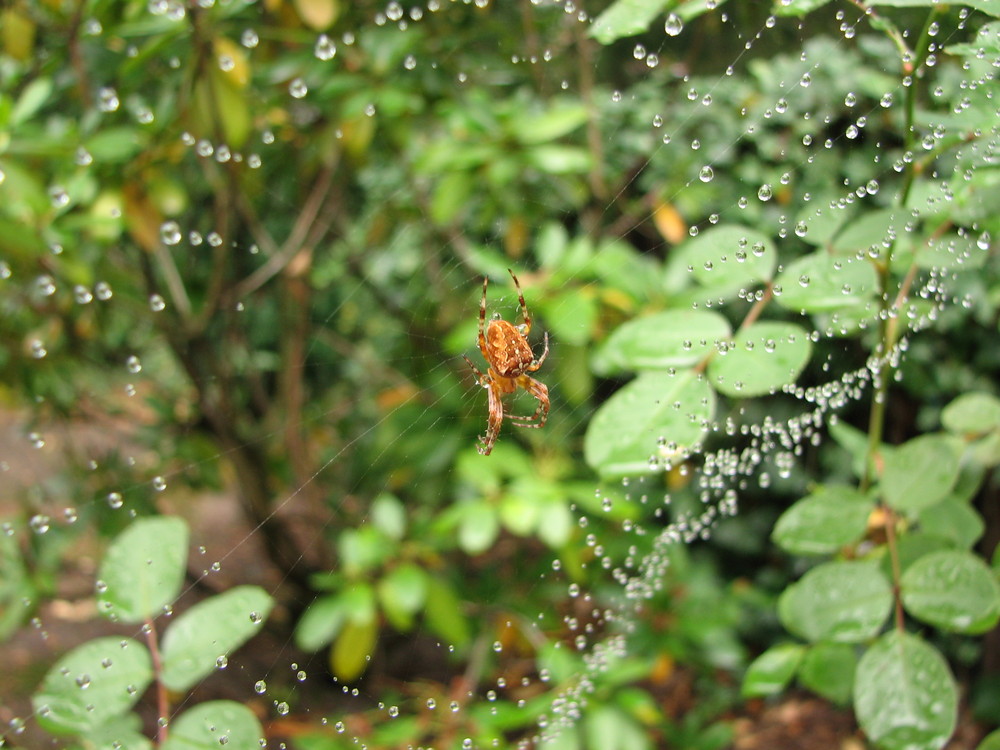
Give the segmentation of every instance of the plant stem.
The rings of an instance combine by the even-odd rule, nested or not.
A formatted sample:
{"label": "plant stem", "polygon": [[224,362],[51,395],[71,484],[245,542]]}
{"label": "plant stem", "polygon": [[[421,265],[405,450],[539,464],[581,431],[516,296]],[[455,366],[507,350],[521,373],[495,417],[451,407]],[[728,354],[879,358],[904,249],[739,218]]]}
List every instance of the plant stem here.
{"label": "plant stem", "polygon": [[156,682],[157,704],[157,745],[161,746],[167,740],[168,732],[169,697],[166,687],[161,680],[163,668],[161,656],[158,647],[157,634],[152,618],[146,618],[144,630],[149,650],[151,655]]}

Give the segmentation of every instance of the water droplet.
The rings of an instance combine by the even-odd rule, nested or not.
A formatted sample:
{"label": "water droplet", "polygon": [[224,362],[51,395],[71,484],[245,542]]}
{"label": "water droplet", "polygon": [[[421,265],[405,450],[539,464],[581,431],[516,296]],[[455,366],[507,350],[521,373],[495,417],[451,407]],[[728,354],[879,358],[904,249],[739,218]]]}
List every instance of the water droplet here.
{"label": "water droplet", "polygon": [[321,34],[317,40],[314,49],[314,54],[319,60],[328,61],[334,58],[337,51],[336,44],[325,34]]}
{"label": "water droplet", "polygon": [[770,184],[766,184],[761,185],[758,191],[757,195],[760,200],[765,202],[770,200],[773,196],[773,191]]}
{"label": "water droplet", "polygon": [[31,517],[29,521],[29,525],[33,532],[37,534],[44,534],[48,532],[50,528],[50,519],[47,515],[41,514],[36,514]]}
{"label": "water droplet", "polygon": [[64,187],[60,185],[54,185],[49,188],[48,193],[52,206],[58,209],[66,207],[70,202],[70,196]]}
{"label": "water droplet", "polygon": [[289,85],[289,92],[292,97],[298,99],[303,99],[308,93],[308,87],[303,79],[298,77],[293,79]]}
{"label": "water droplet", "polygon": [[164,310],[166,306],[164,298],[158,294],[152,294],[149,299],[149,303],[150,309],[154,312],[159,312]]}
{"label": "water droplet", "polygon": [[664,29],[665,33],[669,36],[676,37],[682,32],[684,24],[682,19],[676,14],[670,13],[665,20]]}
{"label": "water droplet", "polygon": [[182,235],[178,222],[170,220],[163,223],[160,228],[160,233],[161,241],[166,245],[170,246],[177,245],[182,240]]}
{"label": "water droplet", "polygon": [[98,93],[98,106],[101,111],[107,113],[113,112],[118,110],[120,103],[116,90],[111,87],[102,87]]}
{"label": "water droplet", "polygon": [[714,171],[711,166],[706,165],[701,168],[699,172],[699,178],[702,182],[707,183],[711,181],[714,177]]}

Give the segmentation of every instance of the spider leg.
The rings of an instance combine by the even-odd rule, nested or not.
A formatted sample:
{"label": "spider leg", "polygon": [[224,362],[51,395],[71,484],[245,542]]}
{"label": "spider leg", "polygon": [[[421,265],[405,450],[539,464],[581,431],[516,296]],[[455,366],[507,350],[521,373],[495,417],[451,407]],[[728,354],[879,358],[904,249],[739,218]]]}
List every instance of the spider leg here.
{"label": "spider leg", "polygon": [[481,445],[477,446],[478,452],[482,455],[486,456],[490,455],[499,433],[504,416],[501,395],[493,384],[487,387],[489,404],[488,411],[488,424],[485,436],[480,436]]}
{"label": "spider leg", "polygon": [[549,352],[548,335],[545,331],[544,338],[544,350],[541,356],[532,362],[525,370],[529,372],[533,372],[539,369],[547,356]]}
{"label": "spider leg", "polygon": [[526,336],[530,333],[531,327],[531,319],[523,294],[520,287],[518,279],[511,269],[507,269],[512,278],[518,294],[518,297],[522,314],[524,320],[522,333]]}
{"label": "spider leg", "polygon": [[547,387],[540,382],[526,375],[522,375],[517,380],[517,384],[528,392],[538,400],[538,405],[534,414],[530,417],[509,415],[508,417],[516,427],[541,428],[546,422],[550,406]]}
{"label": "spider leg", "polygon": [[467,355],[462,355],[476,377],[477,381],[480,385],[486,385],[487,381],[485,374],[479,370],[469,358]]}
{"label": "spider leg", "polygon": [[478,342],[480,350],[489,363],[487,353],[487,342],[485,334],[486,309],[487,295],[488,277],[484,276],[483,283],[483,290],[480,305],[478,332]]}

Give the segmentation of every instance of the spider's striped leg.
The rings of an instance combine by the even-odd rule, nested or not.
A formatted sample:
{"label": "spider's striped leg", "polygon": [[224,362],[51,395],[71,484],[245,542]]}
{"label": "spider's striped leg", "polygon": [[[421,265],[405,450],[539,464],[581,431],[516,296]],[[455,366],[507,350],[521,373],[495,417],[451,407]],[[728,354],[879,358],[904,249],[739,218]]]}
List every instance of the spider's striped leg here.
{"label": "spider's striped leg", "polygon": [[487,297],[488,277],[484,276],[483,283],[483,292],[481,296],[478,329],[478,343],[480,350],[484,357],[489,361],[487,356],[488,352],[487,344],[485,334],[486,310]]}
{"label": "spider's striped leg", "polygon": [[544,336],[544,349],[542,355],[531,363],[526,369],[528,372],[533,372],[539,369],[547,356],[549,352],[548,334],[545,331]]}
{"label": "spider's striped leg", "polygon": [[499,434],[504,415],[501,395],[495,385],[487,386],[488,393],[488,424],[485,436],[480,436],[481,445],[477,446],[478,452],[486,457],[490,454]]}
{"label": "spider's striped leg", "polygon": [[486,375],[479,370],[469,358],[468,356],[464,355],[463,356],[465,360],[473,372],[476,378],[477,382],[481,385],[485,387],[487,384]]}
{"label": "spider's striped leg", "polygon": [[507,269],[512,278],[517,292],[523,319],[524,320],[522,333],[526,336],[530,333],[531,327],[531,318],[522,292],[519,283],[518,279],[511,269]]}
{"label": "spider's striped leg", "polygon": [[540,382],[526,375],[522,375],[517,380],[517,384],[527,391],[538,400],[538,405],[534,414],[530,417],[509,415],[508,417],[516,427],[541,428],[546,422],[550,406],[547,387]]}

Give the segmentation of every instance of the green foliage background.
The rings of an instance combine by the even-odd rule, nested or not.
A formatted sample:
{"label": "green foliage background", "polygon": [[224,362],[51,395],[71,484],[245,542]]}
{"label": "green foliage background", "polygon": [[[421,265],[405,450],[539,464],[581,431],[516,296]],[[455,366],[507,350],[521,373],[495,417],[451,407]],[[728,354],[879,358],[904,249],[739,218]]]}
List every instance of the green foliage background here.
{"label": "green foliage background", "polygon": [[[626,0],[605,4],[263,2],[18,2],[0,9],[0,361],[5,409],[24,426],[18,442],[54,458],[65,426],[65,456],[6,498],[0,549],[0,631],[6,638],[48,618],[82,549],[96,549],[96,615],[134,628],[122,658],[120,638],[91,639],[49,665],[28,706],[11,708],[10,744],[43,730],[81,747],[246,747],[262,736],[307,748],[431,746],[588,748],[727,747],[745,699],[778,696],[793,683],[853,712],[873,746],[942,748],[962,717],[984,732],[997,721],[994,629],[1000,616],[994,469],[1000,459],[1000,403],[997,399],[997,109],[1000,7],[992,0],[944,6],[929,1],[726,3]],[[534,319],[533,344],[547,331],[553,352],[538,375],[554,399],[544,430],[504,430],[488,459],[474,450],[487,410],[461,356],[474,353],[481,278],[490,277],[489,309],[516,320],[507,268],[517,272]],[[203,513],[205,491],[232,489],[243,520],[224,556],[258,539],[271,577],[251,572],[225,593],[210,588],[218,570],[188,548]],[[267,631],[299,656],[246,664],[245,703],[189,697],[209,673],[233,668],[270,613]],[[344,700],[320,719],[308,706],[345,684]],[[393,643],[405,644],[414,676],[384,658]],[[678,707],[668,688],[690,683],[696,699]],[[290,739],[280,721],[292,715],[307,726]],[[513,412],[531,413],[531,399],[519,393]],[[84,426],[104,436],[97,444],[79,439]]]}

